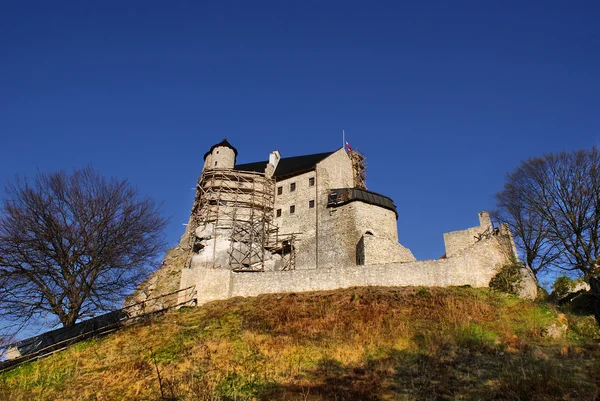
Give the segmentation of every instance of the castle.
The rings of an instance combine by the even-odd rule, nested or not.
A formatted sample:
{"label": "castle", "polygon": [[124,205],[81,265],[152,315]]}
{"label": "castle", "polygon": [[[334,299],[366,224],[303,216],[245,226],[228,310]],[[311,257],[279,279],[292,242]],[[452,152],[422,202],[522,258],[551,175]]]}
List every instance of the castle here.
{"label": "castle", "polygon": [[341,148],[332,152],[285,158],[276,150],[271,153],[268,160],[245,164],[234,164],[238,152],[226,139],[212,147],[204,156],[204,167],[198,185],[195,203],[185,237],[193,250],[189,266],[229,268],[236,272],[327,268],[343,265],[361,265],[385,262],[407,262],[415,260],[411,252],[399,244],[396,225],[397,211],[393,201],[388,197],[366,190],[365,183],[364,157],[357,152]]}
{"label": "castle", "polygon": [[[195,288],[195,297],[199,303],[236,296],[248,296],[272,292],[291,292],[332,289],[365,285],[412,285],[435,286],[461,285],[486,286],[501,265],[518,258],[511,234],[505,226],[494,228],[486,211],[479,214],[479,226],[444,234],[446,253],[440,260],[416,261],[410,250],[398,243],[396,206],[390,198],[366,189],[365,157],[359,152],[343,148],[330,152],[284,158],[277,149],[270,153],[266,161],[236,165],[237,150],[225,139],[211,148],[204,156],[204,163],[189,221],[179,244],[168,252],[162,267],[145,281],[127,302],[138,301],[178,289]],[[532,297],[536,292],[535,282],[524,268],[523,275],[528,277],[521,295]]]}

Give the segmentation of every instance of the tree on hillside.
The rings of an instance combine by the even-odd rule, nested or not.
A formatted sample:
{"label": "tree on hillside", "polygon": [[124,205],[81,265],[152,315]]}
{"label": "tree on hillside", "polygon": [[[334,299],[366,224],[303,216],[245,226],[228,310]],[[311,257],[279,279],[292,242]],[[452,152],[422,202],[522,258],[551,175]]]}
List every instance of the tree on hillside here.
{"label": "tree on hillside", "polygon": [[508,175],[508,181],[503,190],[496,195],[498,210],[493,214],[500,222],[508,224],[517,245],[526,263],[532,270],[537,278],[539,273],[549,268],[559,257],[558,249],[550,239],[548,223],[528,201],[530,182],[529,178],[522,169],[518,169]]}
{"label": "tree on hillside", "polygon": [[123,299],[143,277],[154,260],[164,249],[163,230],[167,222],[156,203],[148,197],[141,197],[137,189],[126,180],[106,179],[89,166],[71,174],[61,171],[49,174],[38,173],[33,180],[18,179],[6,186],[6,197],[0,208],[0,314],[3,318],[22,323],[36,317],[55,315],[63,326],[71,326],[80,318],[89,316],[99,311],[108,310]]}
{"label": "tree on hillside", "polygon": [[554,267],[565,270],[578,272],[587,278],[595,274],[600,255],[599,233],[600,229],[600,151],[594,146],[592,149],[546,155],[524,161],[519,167],[509,174],[503,190],[496,195],[498,209],[497,216],[500,221],[508,223],[520,248],[524,254],[527,263],[537,275],[542,270]]}

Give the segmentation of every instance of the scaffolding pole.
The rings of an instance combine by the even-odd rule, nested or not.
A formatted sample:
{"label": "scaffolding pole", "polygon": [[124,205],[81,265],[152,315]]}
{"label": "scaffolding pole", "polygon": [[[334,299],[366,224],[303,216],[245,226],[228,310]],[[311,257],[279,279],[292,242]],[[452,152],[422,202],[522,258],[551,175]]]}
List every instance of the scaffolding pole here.
{"label": "scaffolding pole", "polygon": [[[293,249],[294,235],[292,239],[278,235],[278,228],[272,223],[275,193],[275,182],[262,173],[248,172],[226,169],[208,169],[203,172],[198,182],[192,214],[190,233],[190,256],[188,260],[188,268],[191,264],[191,257],[195,249],[197,228],[213,224],[212,238],[216,239],[217,231],[230,230],[230,243],[228,266],[234,271],[265,271],[266,250],[284,248],[282,241],[291,241],[288,249]],[[285,270],[292,270],[295,265],[295,255],[281,252]],[[215,264],[216,256],[216,240],[212,250],[212,259],[210,267],[217,268]]]}
{"label": "scaffolding pole", "polygon": [[366,189],[366,157],[361,153],[357,150],[352,150],[347,153],[351,160],[353,172],[354,186],[356,188]]}

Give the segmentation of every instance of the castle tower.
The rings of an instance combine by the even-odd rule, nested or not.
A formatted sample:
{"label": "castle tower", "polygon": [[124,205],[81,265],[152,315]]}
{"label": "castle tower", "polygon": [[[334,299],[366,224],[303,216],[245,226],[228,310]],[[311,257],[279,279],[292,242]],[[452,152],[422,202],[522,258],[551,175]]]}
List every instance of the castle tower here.
{"label": "castle tower", "polygon": [[225,138],[223,141],[212,146],[208,152],[204,156],[204,169],[233,169],[238,152]]}

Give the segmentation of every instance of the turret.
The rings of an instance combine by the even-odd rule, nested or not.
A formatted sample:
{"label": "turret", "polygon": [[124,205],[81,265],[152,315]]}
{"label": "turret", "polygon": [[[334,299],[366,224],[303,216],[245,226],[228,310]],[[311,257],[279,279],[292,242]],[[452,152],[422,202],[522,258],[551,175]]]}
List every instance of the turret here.
{"label": "turret", "polygon": [[238,153],[236,148],[233,147],[225,138],[223,141],[212,146],[208,152],[204,156],[204,169],[233,169],[236,159]]}

